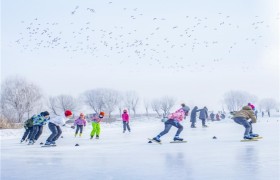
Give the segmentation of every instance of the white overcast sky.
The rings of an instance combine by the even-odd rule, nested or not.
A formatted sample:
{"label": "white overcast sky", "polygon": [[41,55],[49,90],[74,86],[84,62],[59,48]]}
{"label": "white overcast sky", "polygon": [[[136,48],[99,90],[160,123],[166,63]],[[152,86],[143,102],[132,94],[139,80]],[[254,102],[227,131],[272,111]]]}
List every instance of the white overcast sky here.
{"label": "white overcast sky", "polygon": [[81,1],[73,0],[50,0],[46,1],[30,0],[1,0],[1,11],[1,80],[14,76],[20,76],[40,86],[46,95],[70,94],[77,97],[86,90],[97,88],[111,88],[122,91],[135,90],[143,98],[154,98],[166,95],[174,97],[180,102],[184,102],[191,105],[207,106],[211,109],[221,108],[221,101],[225,92],[232,90],[239,90],[246,91],[260,98],[272,97],[279,100],[279,0],[238,0],[232,1],[216,0],[212,1],[192,0],[171,1],[161,0],[150,1],[146,0],[137,1],[121,0],[98,1],[88,0]]}

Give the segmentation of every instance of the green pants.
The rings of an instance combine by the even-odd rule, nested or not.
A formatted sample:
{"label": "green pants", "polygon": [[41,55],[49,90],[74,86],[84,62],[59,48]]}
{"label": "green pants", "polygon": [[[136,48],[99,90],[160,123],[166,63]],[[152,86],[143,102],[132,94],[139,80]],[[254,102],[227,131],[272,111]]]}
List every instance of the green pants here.
{"label": "green pants", "polygon": [[92,126],[93,128],[90,135],[93,137],[95,134],[95,132],[98,137],[100,134],[100,123],[94,122],[92,122]]}

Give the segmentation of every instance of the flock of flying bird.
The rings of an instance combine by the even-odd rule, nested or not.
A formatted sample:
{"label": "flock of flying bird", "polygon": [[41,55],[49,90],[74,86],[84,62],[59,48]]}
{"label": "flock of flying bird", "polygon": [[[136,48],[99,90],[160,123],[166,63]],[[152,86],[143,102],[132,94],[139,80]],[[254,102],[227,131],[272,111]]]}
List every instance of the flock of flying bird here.
{"label": "flock of flying bird", "polygon": [[[269,24],[259,16],[252,16],[252,21],[243,28],[244,24],[240,25],[231,16],[221,13],[217,13],[215,17],[203,17],[187,15],[181,17],[179,25],[176,25],[174,19],[169,19],[169,17],[155,17],[147,16],[138,8],[122,8],[123,13],[120,21],[116,22],[112,21],[107,23],[105,21],[98,25],[94,19],[99,10],[91,7],[82,8],[77,6],[68,14],[64,14],[71,17],[78,16],[80,12],[87,13],[89,18],[83,18],[84,20],[65,22],[54,22],[56,21],[42,22],[38,17],[30,21],[22,20],[21,23],[23,28],[15,41],[18,46],[22,47],[23,51],[39,51],[42,49],[58,49],[71,54],[79,54],[88,55],[94,57],[93,59],[101,59],[112,58],[121,64],[130,61],[140,64],[145,60],[149,65],[155,65],[161,68],[179,70],[183,70],[189,66],[198,66],[203,69],[205,66],[197,61],[203,52],[207,53],[220,52],[213,59],[210,55],[208,60],[213,62],[213,64],[221,62],[229,56],[240,43],[247,43],[253,46],[261,42],[264,35],[262,33],[264,28],[270,28]],[[230,36],[234,36],[239,33],[245,36],[232,40]],[[114,2],[107,2],[108,6],[112,6]],[[247,34],[243,32],[245,27]],[[65,29],[65,23],[67,23],[67,27]]]}

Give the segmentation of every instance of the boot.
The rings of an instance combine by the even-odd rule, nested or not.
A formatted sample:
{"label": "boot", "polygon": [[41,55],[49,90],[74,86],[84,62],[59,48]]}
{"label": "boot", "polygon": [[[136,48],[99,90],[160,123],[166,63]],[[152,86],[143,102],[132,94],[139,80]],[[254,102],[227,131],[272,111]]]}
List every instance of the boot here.
{"label": "boot", "polygon": [[161,142],[160,138],[161,137],[157,136],[152,139],[158,142]]}
{"label": "boot", "polygon": [[172,139],[175,141],[183,141],[183,138],[178,137],[180,136],[176,136]]}
{"label": "boot", "polygon": [[244,138],[245,139],[247,139],[250,140],[254,138],[249,135],[245,135]]}
{"label": "boot", "polygon": [[75,138],[77,135],[77,133],[75,133]]}
{"label": "boot", "polygon": [[45,145],[51,145],[51,142],[47,141],[46,141]]}
{"label": "boot", "polygon": [[96,139],[99,139],[99,135],[96,135]]}
{"label": "boot", "polygon": [[79,136],[80,138],[82,135],[82,133],[80,133]]}
{"label": "boot", "polygon": [[250,133],[250,136],[253,137],[259,137],[259,135],[257,134]]}

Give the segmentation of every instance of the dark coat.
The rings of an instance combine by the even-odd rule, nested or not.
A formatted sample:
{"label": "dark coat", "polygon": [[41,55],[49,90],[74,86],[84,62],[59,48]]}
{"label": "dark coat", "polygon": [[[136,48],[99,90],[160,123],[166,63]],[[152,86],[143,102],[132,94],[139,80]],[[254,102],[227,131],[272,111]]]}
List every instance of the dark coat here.
{"label": "dark coat", "polygon": [[191,122],[196,122],[196,113],[200,111],[196,105],[192,110],[191,112],[190,121]]}
{"label": "dark coat", "polygon": [[208,110],[205,106],[204,108],[200,110],[199,119],[207,119],[208,117],[208,111],[207,113]]}

